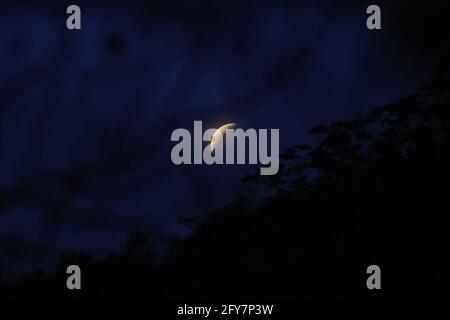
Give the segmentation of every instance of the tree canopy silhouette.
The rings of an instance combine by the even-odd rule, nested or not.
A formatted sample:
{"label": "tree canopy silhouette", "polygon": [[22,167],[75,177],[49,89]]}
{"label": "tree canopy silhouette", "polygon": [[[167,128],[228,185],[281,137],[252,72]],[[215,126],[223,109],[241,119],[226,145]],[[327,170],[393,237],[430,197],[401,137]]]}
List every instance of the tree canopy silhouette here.
{"label": "tree canopy silhouette", "polygon": [[[53,275],[35,270],[13,286],[3,288],[9,297],[44,296],[87,297],[204,298],[371,298],[380,296],[367,290],[365,283],[367,265],[376,264],[383,270],[383,297],[394,298],[419,297],[449,297],[450,277],[447,271],[450,267],[448,221],[450,202],[448,198],[448,184],[450,180],[450,86],[448,81],[440,81],[421,89],[414,94],[395,103],[376,109],[366,116],[352,121],[315,126],[310,132],[319,138],[317,145],[298,145],[284,152],[279,173],[272,177],[258,175],[245,177],[243,182],[272,187],[273,193],[259,203],[244,197],[229,205],[206,214],[183,218],[180,222],[192,229],[189,238],[171,240],[169,253],[160,260],[142,233],[132,233],[122,251],[99,260],[83,255],[65,255]],[[65,266],[79,263],[86,278],[81,294],[65,290]]]}

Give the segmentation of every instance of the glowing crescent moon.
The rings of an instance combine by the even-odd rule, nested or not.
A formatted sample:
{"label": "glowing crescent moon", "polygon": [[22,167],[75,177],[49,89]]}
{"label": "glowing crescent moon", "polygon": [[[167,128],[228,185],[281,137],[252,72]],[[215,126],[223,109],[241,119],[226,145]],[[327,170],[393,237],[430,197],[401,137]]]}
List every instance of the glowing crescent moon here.
{"label": "glowing crescent moon", "polygon": [[213,150],[218,139],[224,134],[226,130],[235,126],[236,126],[236,123],[230,123],[222,126],[218,129],[216,130],[211,139],[210,147],[212,151]]}

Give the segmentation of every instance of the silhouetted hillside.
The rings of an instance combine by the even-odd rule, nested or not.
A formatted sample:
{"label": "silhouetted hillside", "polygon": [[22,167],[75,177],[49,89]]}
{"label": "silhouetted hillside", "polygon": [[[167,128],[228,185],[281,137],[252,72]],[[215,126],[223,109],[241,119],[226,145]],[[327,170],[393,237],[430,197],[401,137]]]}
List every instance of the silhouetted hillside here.
{"label": "silhouetted hillside", "polygon": [[[140,233],[132,233],[123,251],[98,261],[82,255],[63,257],[54,276],[35,271],[4,293],[9,297],[25,296],[187,298],[214,298],[218,297],[247,298],[372,298],[449,297],[450,284],[449,223],[450,202],[448,196],[450,176],[450,86],[445,80],[421,89],[414,95],[375,110],[366,116],[352,121],[317,126],[310,130],[321,141],[316,145],[297,145],[283,154],[283,165],[276,177],[246,177],[244,182],[273,187],[274,194],[257,205],[245,198],[208,214],[183,219],[183,223],[193,229],[190,238],[172,240],[169,254],[160,261]],[[69,264],[79,264],[83,271],[83,290],[79,293],[65,290],[65,267]],[[382,272],[382,292],[369,292],[366,287],[366,267],[372,264],[380,265]]]}

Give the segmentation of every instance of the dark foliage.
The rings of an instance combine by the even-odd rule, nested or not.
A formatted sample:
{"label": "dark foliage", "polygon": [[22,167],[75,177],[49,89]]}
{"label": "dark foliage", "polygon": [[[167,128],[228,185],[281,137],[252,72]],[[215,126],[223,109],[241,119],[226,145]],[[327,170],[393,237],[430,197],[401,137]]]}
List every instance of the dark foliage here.
{"label": "dark foliage", "polygon": [[[449,223],[450,202],[448,196],[450,176],[450,87],[448,82],[441,81],[420,90],[415,94],[394,104],[378,108],[365,117],[352,121],[317,126],[310,131],[321,138],[317,146],[297,145],[283,155],[283,165],[277,176],[268,178],[257,176],[244,178],[246,182],[272,186],[274,193],[257,206],[244,199],[206,215],[182,219],[193,231],[187,239],[173,239],[169,254],[160,261],[148,247],[145,236],[139,233],[132,233],[122,252],[98,261],[84,255],[64,255],[54,275],[37,271],[28,275],[12,287],[3,288],[6,297],[134,297],[157,298],[372,298],[449,297],[450,290]],[[83,291],[71,292],[65,288],[65,267],[70,264],[80,264],[83,274]],[[368,291],[365,284],[367,265],[378,264],[382,270],[382,293]]]}

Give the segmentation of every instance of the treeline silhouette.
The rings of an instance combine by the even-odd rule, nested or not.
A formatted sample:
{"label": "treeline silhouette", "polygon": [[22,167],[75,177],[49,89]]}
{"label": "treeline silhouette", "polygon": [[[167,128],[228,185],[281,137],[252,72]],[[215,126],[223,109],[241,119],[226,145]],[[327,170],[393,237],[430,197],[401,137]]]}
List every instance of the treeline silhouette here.
{"label": "treeline silhouette", "polygon": [[[11,298],[34,297],[96,298],[107,297],[167,299],[182,298],[272,298],[280,299],[319,298],[448,298],[450,294],[449,216],[450,150],[450,85],[448,80],[441,80],[419,90],[414,94],[395,103],[376,109],[368,115],[352,121],[316,126],[309,131],[320,139],[316,145],[298,145],[284,152],[279,174],[269,177],[253,176],[245,177],[244,182],[272,188],[273,193],[258,204],[244,196],[228,206],[207,214],[180,219],[192,232],[188,238],[171,240],[169,253],[160,258],[142,232],[132,232],[122,251],[99,260],[83,254],[67,254],[62,257],[54,272],[32,271],[13,284],[1,286],[2,297]],[[66,287],[66,267],[71,264],[80,265],[82,272],[82,290],[69,291]],[[380,265],[382,273],[382,291],[368,291],[366,285],[366,268],[373,264]]]}

